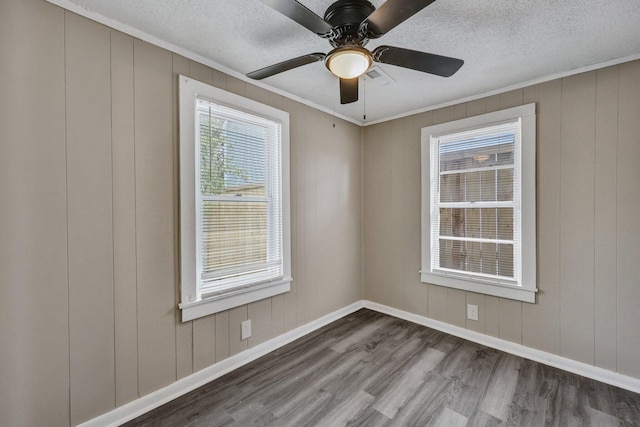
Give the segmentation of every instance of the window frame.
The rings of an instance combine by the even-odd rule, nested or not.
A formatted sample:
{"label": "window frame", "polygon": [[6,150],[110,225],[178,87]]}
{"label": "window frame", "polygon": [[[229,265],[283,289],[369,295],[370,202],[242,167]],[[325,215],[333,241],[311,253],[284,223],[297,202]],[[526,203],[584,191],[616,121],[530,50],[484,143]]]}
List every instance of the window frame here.
{"label": "window frame", "polygon": [[[290,291],[291,285],[290,202],[289,167],[289,113],[180,75],[179,79],[180,165],[180,232],[181,300],[178,306],[182,310],[181,317],[183,322],[212,314]],[[199,169],[200,145],[196,138],[198,97],[211,101],[229,108],[255,115],[280,124],[280,160],[282,237],[282,276],[274,280],[253,282],[239,287],[203,292],[200,276],[202,268],[198,253],[201,233],[198,228],[200,223],[200,207]]]}
{"label": "window frame", "polygon": [[[421,133],[421,219],[422,223],[421,240],[421,251],[422,267],[420,272],[421,282],[532,303],[535,303],[536,285],[536,126],[535,103],[422,128]],[[433,166],[432,146],[438,143],[438,139],[455,134],[483,129],[514,122],[520,123],[520,138],[516,138],[516,146],[514,160],[514,170],[520,170],[520,181],[519,202],[515,196],[514,223],[520,222],[519,230],[514,230],[519,236],[520,247],[516,254],[519,259],[519,283],[514,285],[505,280],[483,277],[470,272],[446,272],[432,268],[432,248],[433,240],[431,235],[433,202],[431,193],[432,179],[439,179],[439,165],[437,172]],[[514,184],[518,182],[518,177],[514,176]]]}

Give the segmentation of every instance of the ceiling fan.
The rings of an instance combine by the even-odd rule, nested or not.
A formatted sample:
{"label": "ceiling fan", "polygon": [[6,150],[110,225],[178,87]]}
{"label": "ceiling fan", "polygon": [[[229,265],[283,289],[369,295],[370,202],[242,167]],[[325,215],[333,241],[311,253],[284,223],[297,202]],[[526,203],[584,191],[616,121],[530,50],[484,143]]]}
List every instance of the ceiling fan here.
{"label": "ceiling fan", "polygon": [[247,77],[258,80],[308,64],[323,60],[327,68],[340,79],[340,93],[341,105],[358,101],[358,78],[367,71],[373,61],[407,68],[444,77],[449,77],[459,70],[465,61],[459,59],[397,47],[382,45],[371,51],[364,47],[370,39],[379,38],[436,0],[387,0],[378,10],[368,0],[339,0],[329,6],[322,19],[296,0],[260,0],[264,3],[323,38],[327,39],[334,49],[327,54],[321,53],[313,53],[288,60],[248,73]]}

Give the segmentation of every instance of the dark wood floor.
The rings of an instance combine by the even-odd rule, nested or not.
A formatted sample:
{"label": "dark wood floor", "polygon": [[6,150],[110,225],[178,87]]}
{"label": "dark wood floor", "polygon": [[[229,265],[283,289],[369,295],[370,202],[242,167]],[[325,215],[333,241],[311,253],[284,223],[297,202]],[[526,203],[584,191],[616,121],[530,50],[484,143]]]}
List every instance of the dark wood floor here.
{"label": "dark wood floor", "polygon": [[489,348],[418,325],[369,310],[360,310],[126,424],[130,426],[322,426],[478,426],[506,425],[517,426],[640,426],[640,395]]}

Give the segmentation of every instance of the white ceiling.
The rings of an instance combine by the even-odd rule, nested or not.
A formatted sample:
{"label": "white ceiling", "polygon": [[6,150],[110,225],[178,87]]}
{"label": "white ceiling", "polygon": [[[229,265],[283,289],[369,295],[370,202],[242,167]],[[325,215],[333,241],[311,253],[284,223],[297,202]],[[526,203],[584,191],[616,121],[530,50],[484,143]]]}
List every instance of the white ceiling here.
{"label": "white ceiling", "polygon": [[[384,86],[372,81],[361,82],[359,102],[340,105],[338,80],[319,62],[286,72],[260,81],[265,85],[357,122],[362,122],[364,112],[369,123],[533,82],[552,78],[599,64],[619,62],[640,57],[640,0],[438,0],[379,39],[371,41],[366,47],[372,50],[381,43],[463,59],[465,63],[458,73],[448,79],[384,64],[377,65],[395,81]],[[239,76],[268,65],[308,53],[330,51],[329,43],[257,0],[49,0],[85,15],[139,36],[145,34],[180,49],[180,53],[207,59],[210,65],[220,65],[222,70]],[[299,0],[303,4],[321,17],[333,0]],[[385,0],[370,0],[378,8]]]}

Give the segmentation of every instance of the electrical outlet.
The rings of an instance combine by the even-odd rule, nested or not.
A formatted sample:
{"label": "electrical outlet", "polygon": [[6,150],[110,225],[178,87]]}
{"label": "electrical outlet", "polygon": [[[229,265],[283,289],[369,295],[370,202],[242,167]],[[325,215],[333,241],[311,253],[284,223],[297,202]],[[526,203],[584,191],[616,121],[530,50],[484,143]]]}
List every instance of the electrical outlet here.
{"label": "electrical outlet", "polygon": [[467,304],[467,319],[471,320],[478,321],[478,307],[477,305]]}
{"label": "electrical outlet", "polygon": [[251,319],[248,319],[248,320],[241,322],[241,340],[245,340],[251,337]]}

